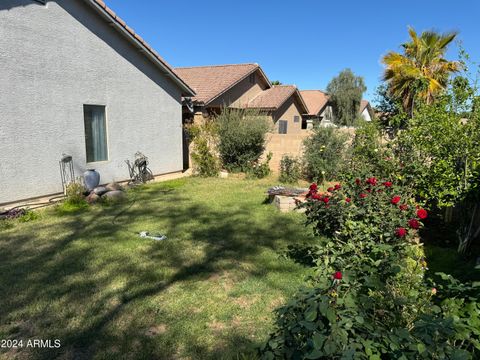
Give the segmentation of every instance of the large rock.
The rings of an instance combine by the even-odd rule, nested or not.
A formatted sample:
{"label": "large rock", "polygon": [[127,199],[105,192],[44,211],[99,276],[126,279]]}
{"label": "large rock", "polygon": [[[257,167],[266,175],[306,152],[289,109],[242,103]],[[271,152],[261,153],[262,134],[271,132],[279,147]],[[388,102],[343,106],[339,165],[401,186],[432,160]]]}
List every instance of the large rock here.
{"label": "large rock", "polygon": [[97,202],[100,198],[101,197],[94,192],[92,192],[86,197],[86,201],[90,204],[93,204]]}
{"label": "large rock", "polygon": [[124,200],[125,198],[126,197],[124,192],[120,190],[114,190],[106,193],[102,196],[102,199],[106,199],[110,201],[116,202]]}
{"label": "large rock", "polygon": [[101,196],[104,194],[109,191],[111,191],[106,188],[107,187],[101,186],[99,186],[95,188],[94,187],[93,191],[96,195]]}
{"label": "large rock", "polygon": [[119,184],[115,182],[113,182],[108,184],[104,187],[108,190],[106,191],[112,191],[123,190],[123,187]]}

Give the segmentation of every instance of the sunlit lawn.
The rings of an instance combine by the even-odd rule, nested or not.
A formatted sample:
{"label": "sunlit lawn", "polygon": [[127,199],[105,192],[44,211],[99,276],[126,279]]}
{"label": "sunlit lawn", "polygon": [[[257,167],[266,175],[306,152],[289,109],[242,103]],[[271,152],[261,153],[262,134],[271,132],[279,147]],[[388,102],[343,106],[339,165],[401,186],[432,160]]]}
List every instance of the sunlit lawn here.
{"label": "sunlit lawn", "polygon": [[[310,233],[303,225],[302,215],[295,213],[281,214],[273,206],[263,204],[265,188],[276,183],[274,179],[259,181],[239,179],[208,179],[189,178],[163,183],[152,184],[129,193],[129,200],[117,206],[96,206],[78,213],[61,213],[52,208],[40,212],[40,219],[31,222],[15,224],[13,228],[0,231],[0,339],[61,339],[60,349],[0,349],[0,358],[67,359],[181,359],[237,358],[238,353],[250,353],[266,338],[274,320],[273,310],[295,292],[309,270],[281,256],[287,245],[311,240]],[[137,232],[144,231],[164,233],[169,239],[160,242],[138,237]]]}

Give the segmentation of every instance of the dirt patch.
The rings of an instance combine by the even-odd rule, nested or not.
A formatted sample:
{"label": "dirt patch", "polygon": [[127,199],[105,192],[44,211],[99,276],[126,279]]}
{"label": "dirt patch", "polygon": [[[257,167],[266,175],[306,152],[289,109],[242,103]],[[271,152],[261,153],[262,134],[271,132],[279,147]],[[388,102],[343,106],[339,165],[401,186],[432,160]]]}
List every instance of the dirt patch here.
{"label": "dirt patch", "polygon": [[221,287],[222,286],[225,291],[228,292],[232,290],[235,284],[235,279],[232,273],[231,273],[224,271],[221,273],[216,273],[211,275],[207,280],[210,282],[218,283]]}
{"label": "dirt patch", "polygon": [[208,327],[215,332],[223,332],[226,328],[226,324],[221,322],[215,321],[211,321],[213,322],[208,323]]}
{"label": "dirt patch", "polygon": [[154,337],[158,335],[161,335],[167,332],[167,326],[164,324],[160,324],[153,326],[148,329],[145,331],[145,335],[149,337]]}
{"label": "dirt patch", "polygon": [[271,310],[275,309],[279,307],[285,303],[285,299],[281,296],[278,296],[280,297],[274,299],[270,304],[269,306]]}
{"label": "dirt patch", "polygon": [[235,298],[233,301],[234,303],[243,309],[247,309],[251,307],[257,300],[257,299],[253,297],[241,296],[242,297]]}

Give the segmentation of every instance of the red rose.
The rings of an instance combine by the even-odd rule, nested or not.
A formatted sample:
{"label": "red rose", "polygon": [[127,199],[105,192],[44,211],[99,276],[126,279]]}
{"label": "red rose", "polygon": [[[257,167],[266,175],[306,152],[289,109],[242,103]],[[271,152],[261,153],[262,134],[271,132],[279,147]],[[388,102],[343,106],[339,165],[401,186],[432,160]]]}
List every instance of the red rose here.
{"label": "red rose", "polygon": [[323,199],[321,198],[323,197],[319,194],[315,193],[312,195],[312,199],[317,200]]}
{"label": "red rose", "polygon": [[416,219],[411,219],[408,221],[408,225],[413,229],[419,229],[420,225],[419,221]]}
{"label": "red rose", "polygon": [[364,193],[360,193],[359,197],[363,199],[367,197],[368,195]]}
{"label": "red rose", "polygon": [[421,219],[426,219],[428,215],[427,211],[424,209],[421,208],[417,210],[417,216]]}
{"label": "red rose", "polygon": [[336,271],[338,272],[335,272],[333,276],[335,280],[342,280],[343,277],[341,272],[340,271]]}
{"label": "red rose", "polygon": [[333,192],[334,190],[334,188],[332,187],[330,187],[326,190],[329,192]]}
{"label": "red rose", "polygon": [[395,232],[395,235],[400,238],[405,237],[407,233],[407,230],[405,228],[401,227],[399,228],[397,228]]}
{"label": "red rose", "polygon": [[369,188],[365,190],[369,193],[371,193],[372,190]]}
{"label": "red rose", "polygon": [[335,190],[340,190],[341,189],[341,185],[340,184],[336,184],[334,187]]}
{"label": "red rose", "polygon": [[328,196],[326,196],[322,198],[322,201],[326,204],[328,204],[329,200],[330,200]]}
{"label": "red rose", "polygon": [[355,182],[358,186],[359,184],[360,186],[361,180],[357,178],[355,181]]}
{"label": "red rose", "polygon": [[318,189],[318,187],[316,183],[312,183],[309,188],[310,192],[316,192]]}
{"label": "red rose", "polygon": [[351,198],[347,198],[344,200],[348,203],[352,202],[351,201]]}
{"label": "red rose", "polygon": [[401,197],[399,196],[395,196],[391,199],[391,203],[395,205],[399,203],[401,199]]}
{"label": "red rose", "polygon": [[387,181],[383,182],[383,184],[384,186],[390,188],[388,187],[392,187],[393,183],[392,185],[392,182],[388,181]]}
{"label": "red rose", "polygon": [[371,185],[374,186],[377,184],[377,179],[374,177],[370,177],[372,178],[368,178],[366,181],[366,183]]}
{"label": "red rose", "polygon": [[403,204],[399,206],[400,210],[405,211],[408,209],[408,205],[407,204]]}

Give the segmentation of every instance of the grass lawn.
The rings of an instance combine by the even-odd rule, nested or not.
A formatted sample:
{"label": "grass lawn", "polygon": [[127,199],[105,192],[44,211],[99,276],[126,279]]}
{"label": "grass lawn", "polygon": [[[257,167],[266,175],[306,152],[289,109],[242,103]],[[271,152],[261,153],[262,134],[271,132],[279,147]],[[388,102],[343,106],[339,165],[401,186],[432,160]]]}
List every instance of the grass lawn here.
{"label": "grass lawn", "polygon": [[[301,215],[296,213],[281,214],[272,206],[262,204],[265,188],[276,183],[275,179],[261,180],[188,178],[162,183],[152,184],[131,192],[128,201],[117,206],[98,206],[76,213],[61,212],[52,208],[40,211],[40,218],[0,232],[0,339],[61,339],[61,349],[0,349],[0,358],[65,359],[184,359],[237,358],[238,353],[248,353],[266,339],[274,320],[272,311],[296,291],[309,269],[280,256],[287,245],[311,240],[310,231],[303,226]],[[159,242],[138,237],[137,233],[144,230],[167,234],[168,240]]]}
{"label": "grass lawn", "polygon": [[[39,212],[39,219],[25,223],[16,222],[13,228],[0,230],[0,339],[60,339],[62,346],[58,349],[0,349],[0,359],[227,359],[248,358],[267,337],[275,318],[272,310],[286,301],[303,283],[310,269],[283,257],[287,245],[313,241],[311,232],[303,226],[303,216],[297,213],[282,214],[270,205],[262,204],[266,188],[277,183],[275,178],[263,180],[187,178],[168,182],[152,184],[131,191],[123,204],[105,206],[100,205],[76,212],[49,208]],[[454,249],[432,244],[424,246],[431,273],[438,271],[450,273],[464,280],[480,280],[480,270],[474,270],[474,260],[464,261],[458,257]],[[168,240],[158,242],[138,237],[140,231],[159,232],[168,235]]]}

